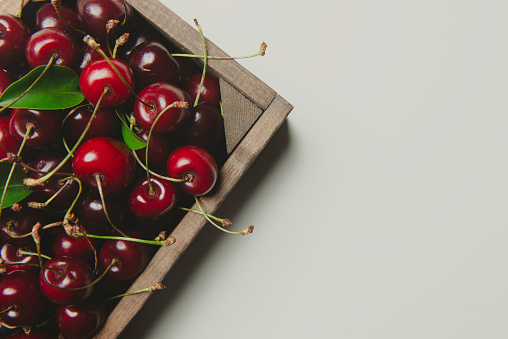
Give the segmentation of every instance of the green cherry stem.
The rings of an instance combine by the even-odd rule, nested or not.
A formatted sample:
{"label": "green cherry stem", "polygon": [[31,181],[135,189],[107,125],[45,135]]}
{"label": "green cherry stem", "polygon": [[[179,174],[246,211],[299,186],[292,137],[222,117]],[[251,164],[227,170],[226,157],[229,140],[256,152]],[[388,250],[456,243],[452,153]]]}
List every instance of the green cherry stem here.
{"label": "green cherry stem", "polygon": [[[36,253],[28,251],[22,249],[18,249],[17,253],[22,255],[37,256],[40,254]],[[39,255],[46,260],[51,260],[52,258],[46,255],[42,254]]]}
{"label": "green cherry stem", "polygon": [[[259,56],[264,56],[266,53],[267,44],[264,41],[261,45],[260,50],[254,54],[250,55],[235,57],[226,56],[222,57],[216,56],[207,56],[208,59],[213,60],[229,60],[244,59],[251,58]],[[172,56],[177,57],[197,58],[202,59],[206,57],[203,55],[189,54],[173,53]]]}
{"label": "green cherry stem", "polygon": [[12,305],[11,305],[5,309],[1,311],[0,310],[0,314],[3,314],[8,312],[12,310],[13,308],[14,310],[14,306]]}
{"label": "green cherry stem", "polygon": [[108,240],[121,240],[134,242],[146,244],[151,245],[165,246],[169,246],[175,243],[176,242],[175,238],[171,237],[163,241],[153,240],[148,240],[128,237],[114,236],[102,236],[89,234],[85,234],[80,232],[76,232],[73,234],[80,236],[84,236],[97,239]]}
{"label": "green cherry stem", "polygon": [[167,288],[162,283],[158,283],[156,284],[151,286],[147,288],[131,292],[129,292],[114,296],[108,299],[108,300],[112,300],[124,297],[124,296],[128,296],[143,293],[148,292],[152,292],[157,290],[161,290]]}
{"label": "green cherry stem", "polygon": [[126,237],[128,236],[114,225],[114,224],[111,220],[107,211],[105,200],[104,201],[104,196],[101,182],[100,178],[100,174],[96,174],[95,177],[97,185],[97,186],[103,207],[104,213],[107,219],[110,224],[115,230],[117,232],[123,236]]}
{"label": "green cherry stem", "polygon": [[37,186],[42,184],[54,175],[57,171],[61,169],[65,164],[72,156],[83,140],[90,127],[98,109],[103,98],[109,91],[106,87],[99,99],[91,116],[83,132],[78,140],[71,150],[61,162],[50,172],[41,178],[37,179],[28,178],[24,180],[24,184],[29,187],[33,186]]}
{"label": "green cherry stem", "polygon": [[6,106],[0,109],[0,113],[1,113],[12,106],[27,94],[40,80],[47,72],[51,66],[57,58],[58,57],[54,54],[53,54],[48,62],[48,63],[42,72],[32,84],[17,98]]}
{"label": "green cherry stem", "polygon": [[254,226],[250,226],[239,232],[236,232],[230,231],[218,225],[206,214],[202,208],[198,198],[197,196],[194,196],[197,205],[200,210],[202,215],[213,225],[220,230],[225,232],[231,234],[245,235],[253,232]]}
{"label": "green cherry stem", "polygon": [[[229,219],[225,218],[223,219],[212,215],[207,213],[205,213],[208,217],[216,221],[221,223],[223,227],[227,227],[231,225],[231,221]],[[183,207],[177,207],[180,209],[184,211],[190,212],[198,214],[204,214],[200,211],[199,211]]]}
{"label": "green cherry stem", "polygon": [[198,89],[194,104],[195,108],[198,104],[199,100],[202,90],[204,82],[207,69],[208,61],[208,53],[206,41],[201,27],[196,18],[194,21],[196,25],[200,35],[202,41],[204,57],[203,66],[202,76],[201,79]]}
{"label": "green cherry stem", "polygon": [[150,175],[166,180],[178,183],[179,182],[184,182],[188,180],[186,179],[179,179],[167,177],[159,174],[153,171],[148,169],[139,158],[136,152],[134,151],[132,151],[132,153],[138,163],[144,170],[148,170],[150,174]]}

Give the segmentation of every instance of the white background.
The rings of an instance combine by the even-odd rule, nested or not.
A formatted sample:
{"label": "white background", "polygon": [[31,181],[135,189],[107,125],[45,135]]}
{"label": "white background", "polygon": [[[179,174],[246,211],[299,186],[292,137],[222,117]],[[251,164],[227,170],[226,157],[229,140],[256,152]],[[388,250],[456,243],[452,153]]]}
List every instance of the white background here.
{"label": "white background", "polygon": [[154,295],[122,337],[126,339],[199,338],[244,339],[275,338],[339,338],[356,339],[391,338],[508,338],[508,295],[508,179],[508,2],[502,0],[316,0],[308,2],[267,0],[248,1],[218,0],[162,1],[190,24],[197,17],[206,36],[230,55],[253,54],[263,40],[268,43],[267,56],[240,62],[296,107],[285,124],[244,177],[217,214],[231,219],[237,231],[254,223],[256,232],[245,237],[230,236],[207,226],[164,281],[168,289]]}

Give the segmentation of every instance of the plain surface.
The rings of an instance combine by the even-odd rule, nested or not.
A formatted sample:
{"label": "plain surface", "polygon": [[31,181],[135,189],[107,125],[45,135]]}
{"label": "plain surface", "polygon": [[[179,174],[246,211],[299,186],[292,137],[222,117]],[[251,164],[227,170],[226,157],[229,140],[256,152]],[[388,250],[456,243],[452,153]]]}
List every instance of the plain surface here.
{"label": "plain surface", "polygon": [[256,52],[261,41],[269,43],[266,57],[246,60],[241,63],[295,106],[287,121],[216,214],[232,219],[234,230],[255,224],[255,232],[243,238],[224,234],[211,227],[204,229],[164,282],[168,289],[154,295],[123,335],[123,339],[202,338],[241,339],[278,338],[373,338],[507,338],[508,273],[507,268],[508,204],[508,43],[507,1],[427,0],[318,0],[303,4],[292,1],[196,1],[165,2],[168,6],[190,24],[197,17],[207,37],[232,56]]}

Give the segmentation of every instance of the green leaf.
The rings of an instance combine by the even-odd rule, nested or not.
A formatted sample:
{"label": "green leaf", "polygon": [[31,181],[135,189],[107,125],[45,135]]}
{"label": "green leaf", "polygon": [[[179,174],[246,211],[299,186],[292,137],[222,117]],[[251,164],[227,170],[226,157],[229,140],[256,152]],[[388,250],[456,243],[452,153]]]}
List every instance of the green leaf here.
{"label": "green leaf", "polygon": [[117,115],[120,119],[122,122],[122,134],[124,141],[128,147],[132,150],[138,150],[146,147],[147,143],[134,133],[129,127],[129,125],[126,118],[124,114],[118,110],[116,110]]}
{"label": "green leaf", "polygon": [[[29,195],[32,191],[27,189],[24,185],[22,181],[26,178],[26,174],[19,166],[15,166],[15,168],[8,187],[4,202],[2,208],[7,208],[20,201]],[[3,193],[7,179],[9,175],[12,165],[11,163],[4,162],[0,162],[0,192]]]}
{"label": "green leaf", "polygon": [[[66,67],[56,65],[52,65],[33,87],[19,100],[10,107],[13,108],[38,109],[48,109],[52,110],[63,109],[75,106],[81,103],[84,99],[79,86],[79,77],[77,73],[71,69]],[[24,77],[13,83],[8,87],[0,97],[0,107],[5,107],[18,98],[30,87],[43,72],[46,66],[42,65],[34,69]]]}

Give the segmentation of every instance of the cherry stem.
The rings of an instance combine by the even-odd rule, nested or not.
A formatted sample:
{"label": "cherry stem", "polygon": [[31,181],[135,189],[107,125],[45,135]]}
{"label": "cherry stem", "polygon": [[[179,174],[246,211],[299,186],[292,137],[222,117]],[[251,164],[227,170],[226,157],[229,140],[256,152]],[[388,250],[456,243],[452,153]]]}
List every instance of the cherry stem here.
{"label": "cherry stem", "polygon": [[220,230],[230,234],[234,234],[245,235],[253,232],[254,226],[250,226],[239,232],[234,232],[223,228],[218,225],[213,221],[208,216],[204,211],[201,206],[201,205],[197,196],[194,196],[197,205],[200,210],[202,215],[213,225]]}
{"label": "cherry stem", "polygon": [[[259,56],[264,56],[266,52],[267,45],[264,41],[261,45],[260,49],[257,53],[250,55],[236,57],[226,56],[221,57],[217,56],[207,56],[208,59],[217,60],[229,60],[244,59],[251,58]],[[172,56],[177,57],[197,58],[202,59],[206,57],[203,55],[190,54],[178,53],[173,53]]]}
{"label": "cherry stem", "polygon": [[109,54],[113,56],[114,55],[110,45],[110,35],[113,29],[118,25],[119,22],[120,21],[111,19],[111,20],[108,21],[106,25],[106,46],[109,53]]}
{"label": "cherry stem", "polygon": [[186,179],[179,179],[167,177],[159,174],[153,171],[148,169],[149,168],[145,166],[139,158],[136,152],[132,151],[132,153],[139,165],[144,169],[149,171],[150,175],[163,179],[174,182],[178,183],[179,182],[184,182],[188,180]]}
{"label": "cherry stem", "polygon": [[[17,253],[19,254],[33,256],[37,256],[40,254],[32,252],[23,250],[24,249],[18,249]],[[52,258],[48,256],[41,253],[40,256],[45,259],[47,260],[51,260]]]}
{"label": "cherry stem", "polygon": [[[225,219],[220,218],[207,213],[205,213],[208,217],[216,221],[221,223],[223,227],[227,227],[231,225],[231,221],[230,220],[225,218]],[[194,213],[199,214],[204,214],[200,211],[199,211],[183,207],[177,207],[180,209],[185,211]]]}
{"label": "cherry stem", "polygon": [[106,204],[104,198],[104,196],[101,182],[100,178],[100,174],[95,174],[95,177],[101,200],[103,207],[104,213],[107,219],[110,224],[115,230],[117,232],[122,235],[122,236],[127,237],[127,235],[117,228],[111,220],[107,211]]}
{"label": "cherry stem", "polygon": [[167,239],[163,241],[153,240],[148,240],[128,237],[114,236],[102,236],[98,235],[86,234],[79,232],[75,232],[75,235],[84,236],[97,239],[110,240],[121,240],[134,242],[146,244],[151,245],[165,246],[169,246],[175,243],[176,239],[172,237],[170,237]]}
{"label": "cherry stem", "polygon": [[[62,128],[69,117],[70,118],[77,110],[87,106],[91,106],[94,107],[90,104],[82,104],[84,105],[80,105],[72,109],[65,117],[62,122]],[[71,153],[70,149],[65,139],[66,138],[62,136],[62,139],[64,146],[69,154],[70,153]]]}
{"label": "cherry stem", "polygon": [[204,57],[203,66],[202,76],[201,79],[198,89],[194,104],[194,108],[198,105],[199,99],[202,91],[208,64],[208,53],[206,41],[201,27],[196,18],[194,21],[196,25],[200,35],[202,41]]}
{"label": "cherry stem", "polygon": [[[39,264],[27,263],[6,263],[4,262],[0,264],[0,267],[17,266],[25,266],[36,267],[40,267]],[[60,273],[58,270],[51,268],[45,268],[56,273]]]}
{"label": "cherry stem", "polygon": [[121,26],[124,26],[126,24],[127,20],[127,18],[128,6],[125,0],[122,0],[123,6],[124,4],[124,8],[125,14],[124,19],[121,24]]}
{"label": "cherry stem", "polygon": [[108,93],[109,89],[105,89],[101,95],[87,124],[83,132],[78,140],[72,149],[60,163],[58,166],[57,166],[50,172],[44,176],[34,181],[26,180],[25,178],[25,185],[30,186],[36,186],[42,184],[55,174],[59,170],[64,166],[66,162],[70,159],[83,140],[90,127],[102,100],[104,96]]}
{"label": "cherry stem", "polygon": [[[150,172],[148,168],[148,164],[149,156],[148,158],[149,148],[149,143],[151,138],[152,132],[156,124],[162,116],[165,113],[171,108],[177,107],[178,108],[184,108],[188,107],[188,103],[186,102],[173,102],[173,103],[163,109],[159,115],[157,116],[152,125],[149,131],[148,138],[147,136],[147,141],[145,153],[145,157],[146,167],[145,165],[148,181],[150,194],[153,194],[153,188],[150,179]],[[169,181],[173,181],[175,180],[171,180]]]}
{"label": "cherry stem", "polygon": [[4,112],[5,110],[9,108],[25,96],[40,80],[47,72],[53,63],[56,59],[57,58],[55,54],[52,54],[50,59],[49,59],[48,63],[42,72],[32,84],[17,98],[16,99],[6,106],[0,109],[0,113]]}
{"label": "cherry stem", "polygon": [[50,203],[62,192],[72,179],[68,179],[62,187],[45,202],[44,203],[36,202],[30,202],[26,205],[28,205],[28,207],[36,209],[42,209],[46,207]]}
{"label": "cherry stem", "polygon": [[[22,235],[18,235],[11,233],[10,228],[12,224],[9,222],[7,222],[7,224],[6,233],[12,238],[18,239],[19,238],[24,238],[32,236],[33,233],[31,232]],[[64,223],[60,222],[56,222],[43,226],[42,229],[44,230],[55,227],[60,226]]]}
{"label": "cherry stem", "polygon": [[109,65],[113,70],[119,77],[124,84],[135,98],[137,100],[147,107],[152,108],[152,106],[148,104],[139,98],[139,97],[135,92],[129,85],[120,73],[116,67],[111,61],[109,57],[104,53],[100,47],[100,44],[96,43],[94,39],[91,36],[87,35],[84,39],[85,43],[96,51],[106,60]]}
{"label": "cherry stem", "polygon": [[78,192],[68,210],[67,210],[62,223],[63,227],[67,234],[71,231],[67,232],[68,227],[69,229],[70,227],[69,221],[71,218],[71,214],[73,209],[80,197],[82,190],[82,185],[81,180],[76,177],[72,177],[78,184]]}
{"label": "cherry stem", "polygon": [[14,306],[12,305],[10,305],[7,309],[0,311],[0,314],[3,314],[8,312],[12,310],[13,308],[14,310]]}
{"label": "cherry stem", "polygon": [[60,4],[61,6],[60,0],[51,0],[51,4],[52,4],[58,16],[64,23],[66,25],[75,31],[81,34],[82,35],[86,35],[86,33],[75,27],[70,24],[62,15],[60,11]]}
{"label": "cherry stem", "polygon": [[41,225],[38,221],[33,227],[32,230],[32,236],[36,245],[36,248],[39,260],[39,264],[42,269],[42,265],[43,266],[41,254],[40,240],[41,240],[39,232]]}
{"label": "cherry stem", "polygon": [[115,59],[118,52],[118,48],[123,45],[127,42],[129,37],[129,33],[125,33],[116,40],[112,55],[113,59],[114,57]]}
{"label": "cherry stem", "polygon": [[[0,215],[3,208],[3,206],[8,188],[9,185],[13,175],[16,164],[15,162],[14,162],[11,167],[9,174],[6,181],[0,202]],[[35,126],[31,123],[27,123],[27,129],[25,135],[21,144],[18,150],[17,155],[19,157],[22,151],[30,133]]]}
{"label": "cherry stem", "polygon": [[135,291],[131,292],[129,292],[117,295],[109,298],[108,300],[112,300],[117,299],[122,297],[127,296],[148,292],[153,292],[157,290],[161,290],[166,288],[166,286],[161,283],[157,283],[157,284],[150,286],[150,287]]}

